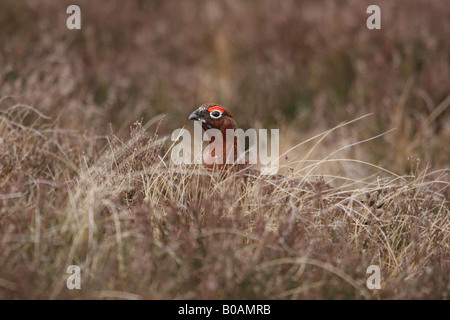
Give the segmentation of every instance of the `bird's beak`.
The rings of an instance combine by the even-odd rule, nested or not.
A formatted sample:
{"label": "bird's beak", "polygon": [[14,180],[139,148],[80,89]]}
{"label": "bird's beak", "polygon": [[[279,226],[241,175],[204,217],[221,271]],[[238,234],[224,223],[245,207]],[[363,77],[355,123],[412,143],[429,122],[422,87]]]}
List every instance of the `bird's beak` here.
{"label": "bird's beak", "polygon": [[202,120],[203,118],[198,115],[194,112],[192,113],[191,113],[188,119],[191,120],[203,121]]}

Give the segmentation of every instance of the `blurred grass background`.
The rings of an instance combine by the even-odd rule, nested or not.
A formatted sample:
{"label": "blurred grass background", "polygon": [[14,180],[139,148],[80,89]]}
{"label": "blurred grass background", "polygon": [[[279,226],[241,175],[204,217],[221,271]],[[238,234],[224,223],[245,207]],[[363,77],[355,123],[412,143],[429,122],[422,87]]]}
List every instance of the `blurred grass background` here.
{"label": "blurred grass background", "polygon": [[[376,1],[381,9],[381,30],[366,29],[367,8],[373,1],[172,1],[31,1],[1,0],[0,7],[0,267],[0,298],[104,297],[95,290],[134,292],[145,298],[362,298],[363,285],[354,288],[318,268],[300,272],[271,267],[257,272],[255,267],[288,257],[314,257],[364,282],[365,266],[379,262],[387,281],[379,297],[392,298],[448,298],[448,168],[450,153],[450,6],[444,1]],[[400,175],[413,174],[411,185],[399,186],[376,179],[369,167],[343,161],[331,173],[353,182],[364,179],[377,185],[380,201],[388,203],[387,208],[370,208],[354,217],[352,197],[347,208],[339,198],[325,210],[317,209],[306,200],[287,204],[281,191],[266,196],[265,190],[247,186],[248,203],[257,205],[247,212],[237,185],[218,184],[210,195],[209,183],[189,185],[187,177],[161,172],[144,180],[146,200],[130,204],[125,194],[134,186],[130,174],[157,168],[152,159],[133,158],[140,170],[125,165],[121,173],[111,159],[106,135],[112,132],[126,138],[131,124],[142,118],[144,123],[163,113],[167,119],[159,125],[160,137],[191,123],[186,118],[200,103],[217,102],[231,109],[241,128],[279,128],[282,152],[345,121],[371,113],[367,118],[335,131],[322,141],[312,158],[322,159],[338,148],[396,129],[380,138],[346,149],[335,157],[365,161]],[[74,262],[83,266],[83,285],[92,289],[74,293],[65,291],[65,268]],[[66,8],[74,3],[81,7],[82,30],[68,30]],[[301,159],[308,146],[289,153],[289,159]],[[170,191],[177,182],[186,188],[186,194]],[[247,261],[254,253],[254,238],[261,247],[255,260]],[[215,229],[228,231],[214,236]],[[275,220],[280,225],[278,230],[271,225]],[[179,263],[170,254],[181,257]]]}
{"label": "blurred grass background", "polygon": [[[447,167],[450,154],[449,112],[450,76],[450,6],[444,1],[380,1],[382,30],[367,30],[366,25],[368,1],[247,1],[95,1],[7,1],[0,2],[0,69],[1,107],[5,108],[19,102],[33,106],[57,122],[58,126],[67,130],[87,131],[97,134],[109,133],[109,122],[115,132],[127,129],[131,123],[142,118],[144,122],[163,112],[168,117],[161,128],[163,134],[187,124],[187,115],[204,101],[220,103],[232,109],[240,127],[281,128],[282,142],[289,146],[339,123],[369,113],[374,115],[353,126],[340,136],[328,139],[331,146],[344,138],[350,143],[396,128],[394,132],[361,147],[357,157],[401,173],[409,173],[412,159],[418,159],[434,168]],[[71,3],[81,7],[82,30],[66,29],[67,8]]]}

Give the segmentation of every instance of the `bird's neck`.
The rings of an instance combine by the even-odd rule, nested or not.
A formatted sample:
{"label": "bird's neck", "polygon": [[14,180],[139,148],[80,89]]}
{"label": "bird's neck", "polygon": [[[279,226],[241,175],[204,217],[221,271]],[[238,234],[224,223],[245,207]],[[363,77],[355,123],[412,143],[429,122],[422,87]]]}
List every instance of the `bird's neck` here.
{"label": "bird's neck", "polygon": [[[216,159],[222,158],[222,164],[217,165],[219,166],[227,165],[227,159],[232,159],[231,163],[235,163],[238,157],[237,142],[237,138],[234,133],[234,131],[238,128],[234,120],[221,127],[220,131],[222,135],[222,155],[218,154],[218,150],[215,148],[213,148],[210,155]],[[227,139],[227,130],[233,130],[233,133]],[[210,141],[210,144],[215,141],[215,137],[213,136]]]}

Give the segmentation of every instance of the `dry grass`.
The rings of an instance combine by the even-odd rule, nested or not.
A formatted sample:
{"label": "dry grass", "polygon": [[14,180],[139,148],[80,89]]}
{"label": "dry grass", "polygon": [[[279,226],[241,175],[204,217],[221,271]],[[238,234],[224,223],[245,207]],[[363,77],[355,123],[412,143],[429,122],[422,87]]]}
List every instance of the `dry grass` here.
{"label": "dry grass", "polygon": [[[450,281],[449,247],[450,223],[448,164],[450,159],[449,107],[450,87],[450,9],[443,1],[381,2],[383,30],[370,32],[365,27],[365,1],[283,2],[260,1],[257,5],[239,1],[207,2],[110,1],[99,10],[93,2],[81,1],[83,28],[80,32],[65,29],[65,1],[1,1],[0,10],[2,44],[0,55],[0,299],[58,298],[184,299],[414,299],[449,299]],[[283,178],[274,179],[231,174],[224,177],[195,166],[176,167],[167,160],[171,145],[164,138],[174,129],[187,124],[187,116],[198,104],[214,100],[230,107],[243,128],[280,128]],[[66,268],[73,263],[82,268],[82,290],[66,289]],[[382,290],[372,291],[365,286],[367,266],[375,264],[382,270]],[[167,116],[162,122],[157,116],[164,112]]]}
{"label": "dry grass", "polygon": [[[2,271],[1,284],[4,298],[168,298],[203,299],[250,298],[258,299],[301,298],[448,298],[448,267],[449,207],[445,192],[450,184],[444,178],[445,170],[430,172],[417,170],[412,176],[388,176],[352,189],[347,181],[347,191],[331,188],[316,177],[300,175],[301,168],[282,180],[259,176],[249,180],[235,173],[224,177],[197,167],[175,167],[161,156],[163,145],[156,135],[149,138],[139,122],[133,126],[128,142],[111,135],[109,146],[94,159],[81,155],[76,163],[66,159],[64,133],[38,126],[37,120],[29,127],[16,126],[17,121],[5,116],[1,124],[5,147],[16,152],[2,152],[2,188],[12,187],[2,195],[1,253],[0,260],[5,267]],[[379,265],[383,272],[382,290],[374,295],[365,286],[365,269],[372,264]],[[82,291],[67,291],[65,267],[77,263],[82,269]],[[314,188],[299,182],[306,178],[313,182]],[[44,168],[56,168],[51,176]],[[25,114],[33,113],[33,109],[26,109]],[[71,171],[73,166],[78,169],[75,175]],[[360,185],[362,181],[354,181],[353,186]]]}

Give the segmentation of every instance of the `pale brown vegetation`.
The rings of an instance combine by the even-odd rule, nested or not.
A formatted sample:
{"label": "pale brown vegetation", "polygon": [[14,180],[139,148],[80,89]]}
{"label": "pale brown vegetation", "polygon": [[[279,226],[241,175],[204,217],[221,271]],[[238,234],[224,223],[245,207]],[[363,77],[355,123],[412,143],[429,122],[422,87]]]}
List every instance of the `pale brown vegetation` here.
{"label": "pale brown vegetation", "polygon": [[[228,299],[400,299],[448,299],[450,287],[449,241],[450,223],[448,166],[450,154],[449,109],[450,81],[450,8],[444,1],[381,1],[382,31],[368,31],[365,27],[367,1],[284,2],[200,1],[109,1],[101,6],[90,1],[0,1],[1,46],[0,61],[0,299],[58,298]],[[187,117],[198,104],[214,100],[229,107],[243,128],[280,128],[283,180],[275,182],[259,176],[248,180],[234,174],[222,178],[196,166],[174,166],[167,158],[172,143],[164,138],[175,128],[189,125]],[[66,30],[66,6],[79,3],[83,14],[82,31]],[[66,268],[73,263],[82,268],[82,290],[66,289]],[[382,290],[372,291],[365,286],[367,266],[379,265],[382,272]],[[313,190],[291,181],[307,179],[317,186]],[[334,185],[330,189],[321,180]]]}

